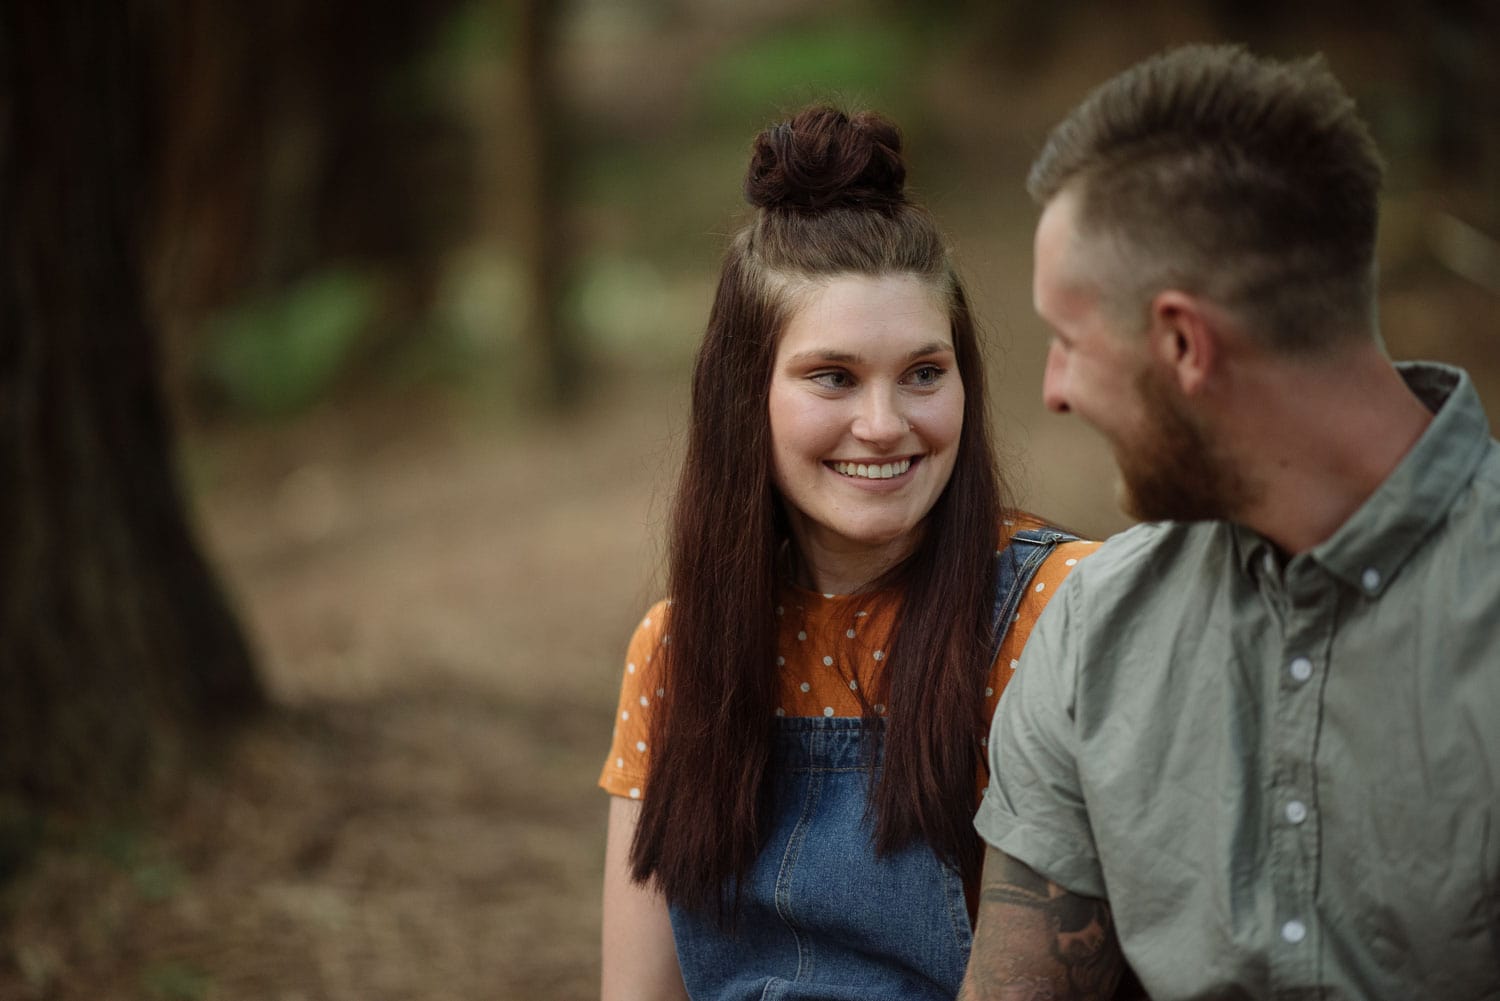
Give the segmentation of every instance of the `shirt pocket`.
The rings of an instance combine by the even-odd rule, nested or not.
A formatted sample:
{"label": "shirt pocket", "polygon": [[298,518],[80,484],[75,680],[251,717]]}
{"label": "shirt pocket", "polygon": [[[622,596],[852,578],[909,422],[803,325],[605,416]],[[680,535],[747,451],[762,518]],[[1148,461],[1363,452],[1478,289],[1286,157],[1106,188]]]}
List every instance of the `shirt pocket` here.
{"label": "shirt pocket", "polygon": [[[1482,801],[1425,796],[1395,797],[1384,791],[1367,793],[1356,824],[1346,892],[1351,905],[1348,916],[1357,940],[1346,944],[1356,956],[1363,952],[1375,968],[1366,970],[1374,986],[1399,984],[1416,996],[1468,1001],[1500,996],[1497,958],[1500,954],[1500,890],[1495,869],[1496,846],[1493,807]],[[1325,836],[1338,840],[1338,831],[1328,831]]]}

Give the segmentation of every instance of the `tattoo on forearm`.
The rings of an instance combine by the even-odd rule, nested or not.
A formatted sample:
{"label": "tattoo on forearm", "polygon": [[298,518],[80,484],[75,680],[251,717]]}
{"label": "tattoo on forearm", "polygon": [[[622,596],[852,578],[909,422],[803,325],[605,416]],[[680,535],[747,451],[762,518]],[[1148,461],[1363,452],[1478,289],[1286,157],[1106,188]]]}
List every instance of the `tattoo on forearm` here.
{"label": "tattoo on forearm", "polygon": [[1008,856],[994,852],[986,865],[981,892],[981,935],[976,938],[965,998],[1017,1001],[1108,999],[1116,988],[1123,965],[1107,902],[1069,893]]}

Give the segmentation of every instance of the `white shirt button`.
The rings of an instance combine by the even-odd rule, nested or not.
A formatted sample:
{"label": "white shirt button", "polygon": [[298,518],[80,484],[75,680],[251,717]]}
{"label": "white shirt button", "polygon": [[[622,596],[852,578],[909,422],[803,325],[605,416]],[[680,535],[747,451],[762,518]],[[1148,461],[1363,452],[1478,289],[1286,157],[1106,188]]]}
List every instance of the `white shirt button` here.
{"label": "white shirt button", "polygon": [[1370,592],[1374,592],[1380,585],[1382,578],[1380,572],[1375,568],[1371,567],[1364,570],[1361,577],[1361,582],[1366,591]]}
{"label": "white shirt button", "polygon": [[1307,932],[1306,926],[1299,920],[1293,919],[1284,923],[1281,929],[1282,939],[1291,944],[1297,944],[1305,939]]}
{"label": "white shirt button", "polygon": [[1305,657],[1297,657],[1289,663],[1289,672],[1293,680],[1299,683],[1305,682],[1311,677],[1313,668],[1311,661]]}
{"label": "white shirt button", "polygon": [[1274,576],[1276,571],[1276,559],[1272,552],[1268,550],[1263,555],[1263,568],[1265,573],[1269,576]]}
{"label": "white shirt button", "polygon": [[1305,804],[1299,800],[1292,800],[1286,804],[1285,811],[1285,815],[1287,820],[1294,825],[1303,823],[1307,818],[1308,814],[1308,810]]}

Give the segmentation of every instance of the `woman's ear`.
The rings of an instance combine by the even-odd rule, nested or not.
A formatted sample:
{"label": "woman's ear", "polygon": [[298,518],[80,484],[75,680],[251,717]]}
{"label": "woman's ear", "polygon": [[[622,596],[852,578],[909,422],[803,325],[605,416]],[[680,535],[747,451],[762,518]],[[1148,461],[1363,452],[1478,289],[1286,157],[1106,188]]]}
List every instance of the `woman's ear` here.
{"label": "woman's ear", "polygon": [[1152,351],[1158,362],[1170,372],[1184,396],[1193,396],[1202,391],[1212,376],[1218,360],[1221,334],[1206,305],[1198,298],[1180,290],[1168,289],[1157,294],[1151,301],[1148,332]]}

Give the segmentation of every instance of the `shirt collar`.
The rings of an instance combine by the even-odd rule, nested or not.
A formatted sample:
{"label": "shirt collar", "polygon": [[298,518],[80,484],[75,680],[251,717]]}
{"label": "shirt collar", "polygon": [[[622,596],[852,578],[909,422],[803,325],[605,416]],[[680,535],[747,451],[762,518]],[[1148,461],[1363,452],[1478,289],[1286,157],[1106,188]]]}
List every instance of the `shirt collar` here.
{"label": "shirt collar", "polygon": [[[1336,576],[1368,595],[1379,595],[1424,537],[1445,517],[1460,492],[1469,484],[1491,441],[1488,421],[1470,378],[1462,369],[1430,362],[1404,362],[1395,365],[1408,386],[1434,415],[1432,422],[1402,460],[1369,498],[1330,537],[1310,550],[1310,556]],[[1261,570],[1268,555],[1276,559],[1272,545],[1257,533],[1241,525],[1231,525],[1231,536],[1242,570],[1253,575]]]}
{"label": "shirt collar", "polygon": [[1435,414],[1432,422],[1396,468],[1334,534],[1311,550],[1312,556],[1334,574],[1368,595],[1379,595],[1423,539],[1444,519],[1461,491],[1468,485],[1491,442],[1488,421],[1470,378],[1461,369],[1444,365],[1412,362],[1396,365],[1411,391]]}

